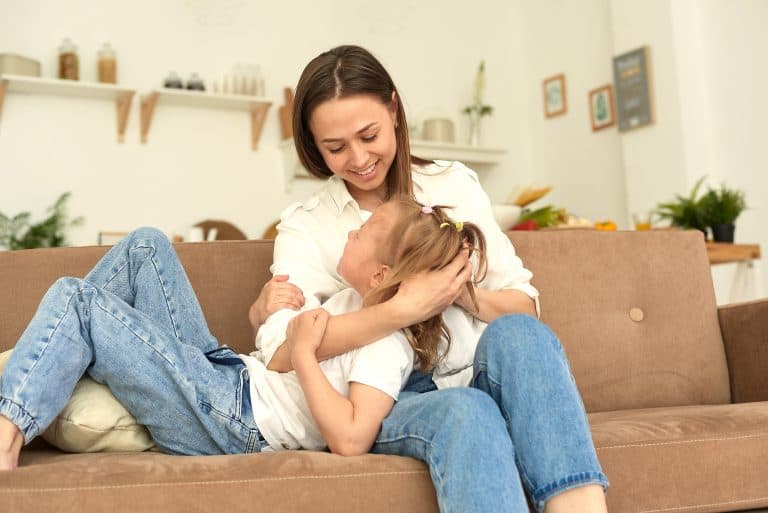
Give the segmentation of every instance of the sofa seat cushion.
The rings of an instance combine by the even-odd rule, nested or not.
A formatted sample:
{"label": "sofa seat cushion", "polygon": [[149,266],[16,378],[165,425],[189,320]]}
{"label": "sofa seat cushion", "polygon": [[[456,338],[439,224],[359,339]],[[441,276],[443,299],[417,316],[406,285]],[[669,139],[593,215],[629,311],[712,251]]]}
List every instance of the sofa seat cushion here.
{"label": "sofa seat cushion", "polygon": [[404,457],[373,455],[346,458],[328,453],[304,451],[269,452],[258,454],[196,457],[167,455],[155,452],[67,454],[56,451],[24,451],[21,456],[21,465],[16,471],[0,473],[0,510],[18,512],[158,512],[215,511],[260,513],[287,512],[384,512],[399,511],[438,513],[435,493],[427,467],[419,461]]}
{"label": "sofa seat cushion", "polygon": [[660,408],[593,413],[589,415],[593,437],[601,463],[611,483],[608,498],[609,511],[628,513],[697,512],[731,511],[768,506],[768,480],[754,477],[768,475],[768,402]]}

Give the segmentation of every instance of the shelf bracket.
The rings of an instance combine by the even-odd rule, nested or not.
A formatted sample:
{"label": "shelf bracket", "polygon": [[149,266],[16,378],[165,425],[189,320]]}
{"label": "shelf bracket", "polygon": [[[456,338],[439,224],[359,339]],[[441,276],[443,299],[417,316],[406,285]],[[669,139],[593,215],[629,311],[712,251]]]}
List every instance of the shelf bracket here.
{"label": "shelf bracket", "polygon": [[8,80],[0,80],[0,120],[2,116],[3,103],[4,101],[5,94],[8,88]]}
{"label": "shelf bracket", "polygon": [[154,92],[141,99],[140,119],[141,143],[146,143],[149,130],[151,125],[154,112],[157,101],[160,93]]}
{"label": "shelf bracket", "polygon": [[269,104],[261,104],[257,105],[253,105],[250,112],[251,122],[251,150],[257,150],[263,127],[267,117],[267,113],[271,105]]}
{"label": "shelf bracket", "polygon": [[123,143],[125,138],[125,131],[134,93],[135,92],[126,92],[116,98],[117,123],[118,139],[118,143]]}

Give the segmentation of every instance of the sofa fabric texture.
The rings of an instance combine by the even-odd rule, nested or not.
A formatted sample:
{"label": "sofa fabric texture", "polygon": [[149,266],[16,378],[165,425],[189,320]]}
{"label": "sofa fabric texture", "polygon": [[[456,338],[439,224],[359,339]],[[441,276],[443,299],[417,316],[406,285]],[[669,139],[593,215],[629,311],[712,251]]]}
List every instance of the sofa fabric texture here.
{"label": "sofa fabric texture", "polygon": [[[542,318],[562,340],[588,413],[598,454],[611,483],[608,498],[609,511],[630,513],[735,511],[768,506],[768,428],[768,366],[768,300],[717,309],[703,237],[697,232],[602,232],[572,231],[510,233],[518,253],[534,275],[533,284],[541,291]],[[19,470],[0,474],[0,503],[13,511],[126,511],[375,512],[382,511],[437,512],[437,506],[428,470],[423,463],[408,458],[374,455],[346,458],[322,452],[301,451],[213,457],[178,457],[153,452],[68,454],[35,441],[23,451]],[[252,351],[253,335],[247,320],[247,310],[269,275],[272,241],[219,241],[175,246],[199,297],[213,335],[240,352]],[[108,248],[92,247],[0,252],[0,351],[12,348],[48,286],[61,276],[83,276]]]}

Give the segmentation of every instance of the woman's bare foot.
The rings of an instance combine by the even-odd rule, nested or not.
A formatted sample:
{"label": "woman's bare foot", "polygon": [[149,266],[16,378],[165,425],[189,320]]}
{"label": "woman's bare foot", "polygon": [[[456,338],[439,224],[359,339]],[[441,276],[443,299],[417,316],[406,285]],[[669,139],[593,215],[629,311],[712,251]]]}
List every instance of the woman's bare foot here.
{"label": "woman's bare foot", "polygon": [[19,454],[24,442],[23,436],[17,426],[5,417],[0,415],[0,471],[7,470],[14,470],[18,465]]}

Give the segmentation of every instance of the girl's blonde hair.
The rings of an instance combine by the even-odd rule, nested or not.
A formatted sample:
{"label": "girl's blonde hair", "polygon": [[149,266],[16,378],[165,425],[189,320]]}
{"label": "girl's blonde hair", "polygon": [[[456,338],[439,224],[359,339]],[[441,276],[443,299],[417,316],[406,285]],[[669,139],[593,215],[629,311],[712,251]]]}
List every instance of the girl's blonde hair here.
{"label": "girl's blonde hair", "polygon": [[[392,206],[394,218],[390,220],[391,229],[385,243],[379,246],[376,257],[382,263],[392,268],[381,284],[366,295],[364,305],[384,302],[394,296],[405,279],[416,273],[441,269],[450,263],[468,245],[471,254],[476,253],[478,257],[475,279],[466,283],[467,291],[476,310],[478,308],[473,285],[485,277],[487,266],[485,250],[487,242],[478,226],[468,222],[457,222],[448,217],[444,210],[451,208],[441,205],[427,207],[406,196],[398,196],[388,201],[384,206]],[[420,368],[424,371],[432,370],[445,356],[451,343],[451,335],[440,313],[426,320],[410,326],[406,333],[419,361]],[[440,341],[445,336],[447,343],[444,353],[439,351]]]}

